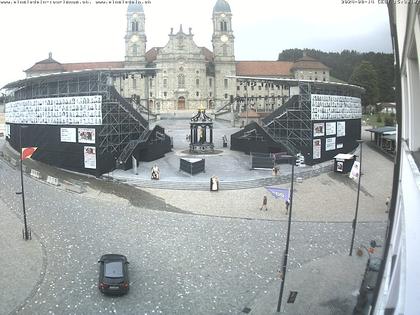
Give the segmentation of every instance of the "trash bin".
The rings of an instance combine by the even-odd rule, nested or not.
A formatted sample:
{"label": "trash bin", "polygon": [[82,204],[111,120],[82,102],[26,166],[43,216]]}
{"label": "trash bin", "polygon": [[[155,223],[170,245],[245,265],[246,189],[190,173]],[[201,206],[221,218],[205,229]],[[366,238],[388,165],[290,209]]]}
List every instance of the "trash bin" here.
{"label": "trash bin", "polygon": [[334,170],[335,172],[344,173],[348,173],[350,172],[352,167],[355,160],[355,155],[351,154],[344,154],[340,153],[334,157]]}

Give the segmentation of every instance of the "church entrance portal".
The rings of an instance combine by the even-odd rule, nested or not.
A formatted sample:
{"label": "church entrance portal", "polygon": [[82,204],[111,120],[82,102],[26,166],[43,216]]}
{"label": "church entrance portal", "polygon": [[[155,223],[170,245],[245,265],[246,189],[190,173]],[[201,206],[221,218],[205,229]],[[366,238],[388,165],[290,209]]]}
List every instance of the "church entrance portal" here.
{"label": "church entrance portal", "polygon": [[178,110],[184,110],[185,108],[185,98],[183,97],[179,97],[178,100]]}

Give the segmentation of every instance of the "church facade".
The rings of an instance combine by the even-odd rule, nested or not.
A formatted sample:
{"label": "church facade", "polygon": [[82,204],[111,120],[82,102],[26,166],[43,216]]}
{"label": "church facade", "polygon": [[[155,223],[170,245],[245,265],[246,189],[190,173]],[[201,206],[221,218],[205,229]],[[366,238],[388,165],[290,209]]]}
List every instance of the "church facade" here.
{"label": "church facade", "polygon": [[213,52],[205,47],[199,47],[194,41],[191,28],[185,33],[181,24],[178,31],[171,30],[167,44],[162,47],[156,47],[146,50],[147,37],[145,27],[145,14],[141,4],[129,5],[127,13],[127,30],[125,38],[126,49],[124,66],[128,68],[143,67],[154,67],[158,69],[154,77],[145,78],[134,75],[120,82],[116,82],[116,86],[121,86],[120,93],[127,97],[138,94],[142,100],[146,95],[149,99],[149,105],[155,112],[191,109],[196,109],[202,106],[208,108],[216,108],[229,101],[230,95],[234,95],[236,90],[236,81],[226,77],[236,75],[236,69],[234,51],[234,40],[232,24],[232,16],[229,4],[224,0],[218,0],[214,6],[212,15],[213,27],[212,42]]}
{"label": "church facade", "polygon": [[[51,53],[48,59],[39,62],[25,71],[28,77],[51,73],[70,72],[91,69],[129,69],[130,75],[123,75],[113,78],[113,84],[121,95],[147,107],[154,113],[187,110],[195,111],[199,108],[218,109],[228,104],[233,97],[247,98],[247,104],[256,111],[271,111],[280,106],[290,98],[291,92],[288,86],[265,84],[257,81],[253,86],[246,86],[231,76],[278,78],[291,78],[309,80],[329,81],[329,68],[318,61],[306,56],[296,62],[276,61],[235,61],[235,40],[230,6],[226,0],[217,0],[213,8],[212,17],[213,26],[212,41],[212,50],[197,45],[194,41],[191,27],[186,32],[180,24],[178,31],[171,28],[168,41],[165,46],[147,49],[147,29],[145,13],[142,4],[129,4],[127,11],[127,23],[125,39],[125,61],[111,62],[77,63],[60,63],[52,59]],[[131,70],[147,68],[158,69],[146,75]]]}

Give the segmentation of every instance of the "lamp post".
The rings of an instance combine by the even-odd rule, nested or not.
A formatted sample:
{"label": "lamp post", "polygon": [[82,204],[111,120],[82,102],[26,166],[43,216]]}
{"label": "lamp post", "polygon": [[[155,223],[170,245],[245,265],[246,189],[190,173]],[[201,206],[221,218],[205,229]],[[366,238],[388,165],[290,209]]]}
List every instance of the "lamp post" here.
{"label": "lamp post", "polygon": [[24,126],[20,125],[19,129],[19,133],[20,153],[20,162],[21,182],[21,190],[20,194],[22,195],[23,215],[24,219],[24,239],[27,240],[29,239],[27,223],[26,215],[25,198],[24,192],[23,175],[23,168],[22,139],[22,129],[27,128],[27,126]]}
{"label": "lamp post", "polygon": [[350,250],[349,256],[352,256],[353,247],[355,235],[357,220],[359,204],[360,188],[362,173],[362,148],[363,140],[357,140],[357,141],[360,145],[360,154],[359,171],[358,182],[357,197],[356,204],[355,215],[352,223],[352,227],[353,231],[352,236]]}
{"label": "lamp post", "polygon": [[291,185],[290,200],[290,206],[288,220],[288,225],[286,243],[286,248],[284,252],[282,271],[282,278],[279,296],[277,308],[277,312],[280,312],[281,307],[285,281],[287,268],[287,263],[289,248],[290,239],[291,221],[292,216],[293,198],[294,173],[294,169],[296,161],[295,157],[293,156],[288,156],[289,161],[291,157],[292,163]]}

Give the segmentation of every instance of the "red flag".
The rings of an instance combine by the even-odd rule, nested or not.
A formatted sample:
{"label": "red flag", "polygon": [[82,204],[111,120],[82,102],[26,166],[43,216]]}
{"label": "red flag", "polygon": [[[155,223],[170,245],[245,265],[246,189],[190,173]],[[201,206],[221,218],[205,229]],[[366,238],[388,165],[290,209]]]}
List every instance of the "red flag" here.
{"label": "red flag", "polygon": [[37,147],[28,147],[26,148],[22,148],[22,152],[21,159],[23,160],[31,157],[33,153],[37,150]]}

